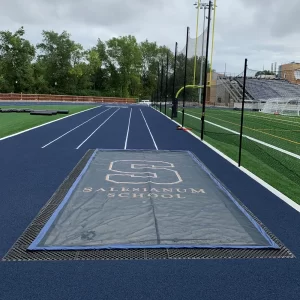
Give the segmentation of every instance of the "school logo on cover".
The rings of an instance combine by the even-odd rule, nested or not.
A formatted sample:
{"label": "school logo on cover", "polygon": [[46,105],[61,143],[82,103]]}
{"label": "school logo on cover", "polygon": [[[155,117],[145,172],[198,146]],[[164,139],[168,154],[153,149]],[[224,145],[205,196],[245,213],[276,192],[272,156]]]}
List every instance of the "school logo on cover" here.
{"label": "school logo on cover", "polygon": [[109,167],[109,171],[112,171],[112,173],[106,175],[106,181],[121,184],[145,184],[150,183],[158,185],[174,185],[183,182],[181,177],[175,167],[173,163],[161,161],[130,160],[118,160],[110,163]]}

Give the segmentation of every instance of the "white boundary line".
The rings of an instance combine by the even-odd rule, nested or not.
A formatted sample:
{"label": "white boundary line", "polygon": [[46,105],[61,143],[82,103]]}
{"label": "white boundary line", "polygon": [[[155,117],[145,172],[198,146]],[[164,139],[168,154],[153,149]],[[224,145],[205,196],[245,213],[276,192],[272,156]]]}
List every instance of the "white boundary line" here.
{"label": "white boundary line", "polygon": [[156,149],[157,151],[158,149],[158,148],[153,136],[149,127],[145,118],[141,109],[140,110],[140,111],[147,127],[150,134],[153,142]]}
{"label": "white boundary line", "polygon": [[82,113],[101,107],[102,106],[97,106],[86,110],[75,113],[61,118],[36,126],[22,131],[2,138],[0,138],[0,141],[16,136],[32,130],[45,126],[52,123],[57,122],[62,120],[76,115]]}
{"label": "white boundary line", "polygon": [[96,131],[102,127],[115,113],[120,110],[120,108],[118,109],[111,115],[99,126],[82,142],[76,149],[77,150],[91,137],[95,132],[96,134]]}
{"label": "white boundary line", "polygon": [[[217,149],[208,143],[204,141],[201,140],[197,135],[190,131],[187,132],[190,134],[208,147],[214,151],[229,162],[261,185],[272,193],[291,207],[297,211],[300,212],[300,205],[299,205],[288,197],[270,185],[254,174],[248,170],[243,167],[239,168],[237,163],[233,160]],[[174,123],[181,126],[181,124],[180,124],[174,120],[160,112],[156,110],[156,111],[160,113]]]}
{"label": "white boundary line", "polygon": [[111,109],[109,108],[106,110],[105,110],[91,118],[77,126],[60,136],[47,144],[40,148],[42,148],[43,149],[52,144],[63,137],[80,127],[87,123],[93,119]]}
{"label": "white boundary line", "polygon": [[124,150],[128,149],[127,148],[128,139],[129,135],[130,125],[131,121],[132,109],[131,107],[129,118],[128,126],[126,138],[125,143]]}
{"label": "white boundary line", "polygon": [[[245,116],[250,116],[252,118],[257,118],[264,119],[279,123],[284,123],[284,122],[288,123],[297,124],[299,128],[300,125],[300,122],[296,122],[288,120],[281,118],[276,119],[274,118],[270,118],[265,115],[267,114],[261,115],[251,115],[251,113],[247,113],[246,111]],[[239,111],[225,111],[227,112],[238,115],[241,112]],[[291,117],[291,116],[288,118],[299,118],[297,117]],[[289,125],[287,124],[286,124],[284,125]]]}
{"label": "white boundary line", "polygon": [[[300,159],[300,155],[298,155],[296,154],[283,149],[270,144],[264,142],[251,137],[246,135],[244,135],[242,136],[257,143],[261,144],[265,146],[283,153],[293,157],[297,159]],[[224,130],[228,131],[237,135],[240,135],[240,133],[222,126],[209,121],[204,121],[216,127],[218,127]],[[201,118],[197,117],[187,113],[184,114],[187,115],[191,117],[196,119],[201,120]],[[180,111],[179,113],[181,113]]]}

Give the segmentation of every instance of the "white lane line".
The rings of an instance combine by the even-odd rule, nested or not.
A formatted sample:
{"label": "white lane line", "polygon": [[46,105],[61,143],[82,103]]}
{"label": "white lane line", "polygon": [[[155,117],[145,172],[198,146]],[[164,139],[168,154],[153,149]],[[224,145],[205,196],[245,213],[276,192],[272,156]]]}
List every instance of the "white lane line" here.
{"label": "white lane line", "polygon": [[112,117],[116,112],[120,110],[120,108],[119,108],[111,115],[99,126],[82,142],[76,149],[77,150],[91,137],[95,134],[97,130],[98,130]]}
{"label": "white lane line", "polygon": [[[251,178],[268,190],[288,205],[297,211],[300,212],[300,205],[295,202],[266,182],[248,170],[243,167],[239,168],[237,162],[236,162],[214,147],[207,142],[206,141],[202,141],[199,136],[190,131],[187,132],[204,144],[214,151],[222,157],[240,170],[246,174]],[[176,124],[181,126],[181,124],[172,119],[161,112],[152,108],[156,111]]]}
{"label": "white lane line", "polygon": [[153,136],[149,127],[145,118],[141,109],[140,110],[140,111],[147,127],[150,134],[153,142],[156,149],[157,151],[158,149],[158,148]]}
{"label": "white lane line", "polygon": [[79,125],[75,127],[69,131],[60,136],[47,144],[40,148],[42,148],[43,149],[60,139],[73,131],[87,123],[98,116],[109,110],[110,110],[110,108],[98,114],[84,122]]}
{"label": "white lane line", "polygon": [[33,127],[22,131],[2,138],[0,138],[0,141],[16,136],[32,130],[48,125],[52,123],[60,121],[64,119],[72,117],[78,114],[79,114],[95,109],[100,107],[102,106],[99,106],[95,107],[82,111],[66,116],[49,122]]}
{"label": "white lane line", "polygon": [[130,113],[128,125],[127,133],[125,143],[124,150],[128,149],[127,148],[128,139],[130,127],[131,119],[132,112],[132,108],[131,107]]}

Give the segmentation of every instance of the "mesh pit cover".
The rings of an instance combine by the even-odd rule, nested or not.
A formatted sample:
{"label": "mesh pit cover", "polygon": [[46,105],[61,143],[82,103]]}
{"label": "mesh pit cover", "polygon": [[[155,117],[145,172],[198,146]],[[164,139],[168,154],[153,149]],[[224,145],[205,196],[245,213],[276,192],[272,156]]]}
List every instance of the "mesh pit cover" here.
{"label": "mesh pit cover", "polygon": [[96,150],[60,205],[56,210],[32,244],[27,249],[32,250],[67,250],[155,248],[279,248],[266,233],[240,205],[236,199],[192,153],[184,151],[152,151]]}

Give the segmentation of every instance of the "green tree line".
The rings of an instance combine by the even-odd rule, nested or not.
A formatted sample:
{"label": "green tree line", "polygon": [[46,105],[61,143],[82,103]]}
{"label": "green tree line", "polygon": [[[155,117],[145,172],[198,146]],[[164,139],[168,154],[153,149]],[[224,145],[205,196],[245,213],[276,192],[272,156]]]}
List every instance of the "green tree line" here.
{"label": "green tree line", "polygon": [[256,76],[265,75],[276,75],[275,72],[274,72],[267,70],[263,70],[265,71],[260,71],[256,72],[255,76],[258,77]]}
{"label": "green tree line", "polygon": [[[173,88],[174,54],[168,47],[159,45],[155,42],[145,41],[138,43],[134,35],[115,37],[105,42],[99,39],[94,47],[86,49],[80,44],[72,40],[70,34],[65,31],[59,33],[52,31],[43,31],[41,42],[36,45],[31,44],[28,40],[24,38],[25,31],[22,27],[15,32],[7,31],[0,31],[0,92],[7,93],[13,92],[33,93],[108,96],[122,97],[149,98],[157,93],[158,83],[161,79],[158,75],[158,65],[163,63],[166,71],[166,57],[169,56],[169,69],[168,74],[164,73],[163,82],[163,97],[167,94],[171,97]],[[179,55],[176,67],[175,91],[183,85],[185,55]],[[187,83],[191,84],[193,80],[193,73],[194,59],[188,59]],[[188,91],[188,96],[197,98],[197,90]],[[168,89],[166,92],[166,75],[168,75]],[[203,58],[199,57],[197,62],[198,66]],[[201,74],[197,74],[197,83]]]}

